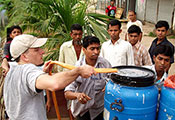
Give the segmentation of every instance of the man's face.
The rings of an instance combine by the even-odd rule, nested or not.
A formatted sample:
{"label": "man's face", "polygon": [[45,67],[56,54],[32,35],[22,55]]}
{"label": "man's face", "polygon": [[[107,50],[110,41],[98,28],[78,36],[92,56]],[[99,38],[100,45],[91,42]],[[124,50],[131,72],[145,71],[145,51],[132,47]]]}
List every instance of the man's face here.
{"label": "man's face", "polygon": [[83,32],[80,30],[72,30],[72,33],[71,31],[70,35],[74,42],[75,41],[81,41]]}
{"label": "man's face", "polygon": [[97,60],[98,57],[100,52],[100,44],[96,43],[94,43],[90,44],[87,48],[83,48],[83,50],[87,60]]}
{"label": "man's face", "polygon": [[162,54],[158,54],[157,56],[153,56],[153,61],[154,59],[156,71],[162,71],[163,72],[164,71],[165,72],[167,68],[168,66],[169,68],[170,62],[170,57],[168,56],[166,56]]}
{"label": "man's face", "polygon": [[10,36],[12,39],[17,36],[22,34],[20,30],[18,29],[14,29],[10,34]]}
{"label": "man's face", "polygon": [[119,29],[119,25],[115,25],[113,26],[109,25],[109,27],[108,32],[111,38],[111,40],[118,40],[119,38],[120,32],[121,34],[121,29]]}
{"label": "man's face", "polygon": [[160,40],[162,40],[166,37],[167,31],[165,27],[160,27],[162,28],[157,28],[156,31],[157,38]]}
{"label": "man's face", "polygon": [[29,48],[27,52],[24,53],[26,57],[27,62],[37,65],[39,65],[43,64],[43,57],[42,59],[44,52],[44,50],[38,47],[39,48]]}
{"label": "man's face", "polygon": [[114,1],[112,1],[110,2],[111,6],[114,6]]}
{"label": "man's face", "polygon": [[136,33],[128,33],[128,36],[130,44],[133,46],[137,43],[139,39],[139,35]]}
{"label": "man's face", "polygon": [[128,16],[129,20],[134,21],[136,20],[136,16],[133,11],[130,11],[128,14]]}

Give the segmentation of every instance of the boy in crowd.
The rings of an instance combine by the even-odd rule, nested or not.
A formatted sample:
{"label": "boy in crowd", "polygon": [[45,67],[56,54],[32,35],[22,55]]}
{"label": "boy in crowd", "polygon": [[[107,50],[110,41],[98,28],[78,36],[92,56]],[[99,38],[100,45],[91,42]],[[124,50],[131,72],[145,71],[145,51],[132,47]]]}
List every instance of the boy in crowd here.
{"label": "boy in crowd", "polygon": [[[143,31],[142,26],[143,26],[141,22],[142,21],[137,20],[136,17],[136,12],[131,10],[129,10],[128,14],[129,22],[127,24],[127,30],[128,30],[130,26],[135,25],[139,26],[141,30],[141,33],[139,37],[139,41],[141,42]],[[125,39],[126,41],[127,39],[127,34],[126,32]]]}
{"label": "boy in crowd", "polygon": [[129,27],[128,32],[128,39],[130,40],[128,40],[131,44],[133,49],[134,55],[134,62],[136,66],[152,65],[151,59],[149,53],[143,45],[139,42],[139,38],[141,34],[141,30],[140,27],[136,26],[137,25],[133,25]]}
{"label": "boy in crowd", "polygon": [[110,3],[111,4],[107,7],[105,12],[106,14],[107,15],[111,17],[115,18],[116,10],[116,6],[114,6],[115,2],[115,0],[111,0]]}
{"label": "boy in crowd", "polygon": [[[174,47],[172,43],[168,41],[166,37],[169,27],[169,25],[167,21],[161,21],[163,20],[159,21],[158,21],[156,25],[155,24],[157,38],[153,40],[153,41],[149,49],[150,57],[151,55],[152,62],[154,65],[154,58],[153,60],[154,52],[155,48],[159,45],[166,45],[170,46],[172,52],[174,53]],[[172,63],[174,63],[174,56],[171,56],[170,63],[171,63],[167,69],[167,73]]]}
{"label": "boy in crowd", "polygon": [[111,63],[112,67],[122,65],[134,65],[134,59],[132,47],[130,43],[121,39],[120,36],[121,31],[122,33],[121,26],[121,22],[115,19],[116,20],[111,20],[108,25],[108,32],[111,38],[111,40],[109,40],[103,43],[102,46],[100,55],[106,59]]}
{"label": "boy in crowd", "polygon": [[156,46],[155,50],[154,48],[153,57],[154,65],[150,66],[145,66],[150,69],[151,69],[155,72],[156,76],[156,80],[155,83],[159,89],[160,90],[164,82],[164,81],[168,76],[167,71],[166,73],[168,66],[169,68],[170,62],[172,60],[170,60],[174,53],[172,51],[171,47],[167,45],[160,45]]}

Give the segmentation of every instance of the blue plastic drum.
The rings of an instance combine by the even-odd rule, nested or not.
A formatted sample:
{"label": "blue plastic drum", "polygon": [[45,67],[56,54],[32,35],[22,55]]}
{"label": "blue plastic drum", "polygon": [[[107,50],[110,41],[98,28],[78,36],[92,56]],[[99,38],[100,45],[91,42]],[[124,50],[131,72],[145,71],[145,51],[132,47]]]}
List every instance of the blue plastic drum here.
{"label": "blue plastic drum", "polygon": [[160,101],[159,109],[158,120],[175,120],[175,90],[170,88],[165,87],[163,86],[161,90]]}
{"label": "blue plastic drum", "polygon": [[131,66],[118,66],[120,67],[115,67],[120,71],[117,73],[111,74],[110,77],[110,81],[107,83],[105,91],[104,104],[104,120],[155,120],[156,118],[157,101],[158,97],[158,90],[156,86],[154,86],[155,75],[153,71],[146,68]]}

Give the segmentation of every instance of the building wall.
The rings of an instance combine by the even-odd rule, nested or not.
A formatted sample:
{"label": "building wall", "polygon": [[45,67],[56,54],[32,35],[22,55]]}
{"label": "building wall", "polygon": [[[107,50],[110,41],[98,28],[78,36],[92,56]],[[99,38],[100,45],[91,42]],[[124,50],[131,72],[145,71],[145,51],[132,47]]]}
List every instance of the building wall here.
{"label": "building wall", "polygon": [[146,4],[146,0],[137,0],[136,3],[136,10],[135,10],[137,14],[137,18],[141,20],[145,20],[145,12],[146,6],[145,8]]}
{"label": "building wall", "polygon": [[172,15],[174,7],[174,0],[137,0],[136,7],[137,5],[136,9],[137,8],[136,10],[137,14],[137,18],[141,20],[153,23],[155,23],[159,20],[164,20],[168,21],[169,25],[172,26],[172,20],[174,16]]}

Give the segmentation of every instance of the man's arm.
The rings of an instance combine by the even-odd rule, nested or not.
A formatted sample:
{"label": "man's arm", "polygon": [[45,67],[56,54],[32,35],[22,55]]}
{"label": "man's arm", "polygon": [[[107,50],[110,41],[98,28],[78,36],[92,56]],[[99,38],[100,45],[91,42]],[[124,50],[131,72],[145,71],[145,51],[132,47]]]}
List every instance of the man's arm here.
{"label": "man's arm", "polygon": [[3,69],[3,74],[5,77],[10,68],[8,62],[6,58],[3,58],[3,60],[1,66],[4,70]]}
{"label": "man's arm", "polygon": [[[76,79],[79,75],[85,78],[87,78],[91,76],[92,74],[96,74],[96,72],[95,72],[93,67],[86,65],[78,67],[77,67],[74,69],[70,71],[63,72],[57,73],[51,76],[47,74],[43,74],[38,77],[36,81],[36,88],[39,89],[44,89],[48,90],[53,91],[59,90],[64,88]],[[47,62],[44,68],[44,71],[47,72],[48,72],[48,71],[51,67],[52,66],[48,63]]]}
{"label": "man's arm", "polygon": [[146,49],[144,48],[142,52],[143,53],[142,56],[142,61],[143,59],[142,63],[144,66],[147,65],[152,65],[152,63],[150,55]]}
{"label": "man's arm", "polygon": [[127,53],[127,61],[128,65],[135,65],[134,62],[134,55],[132,47],[129,42]]}

